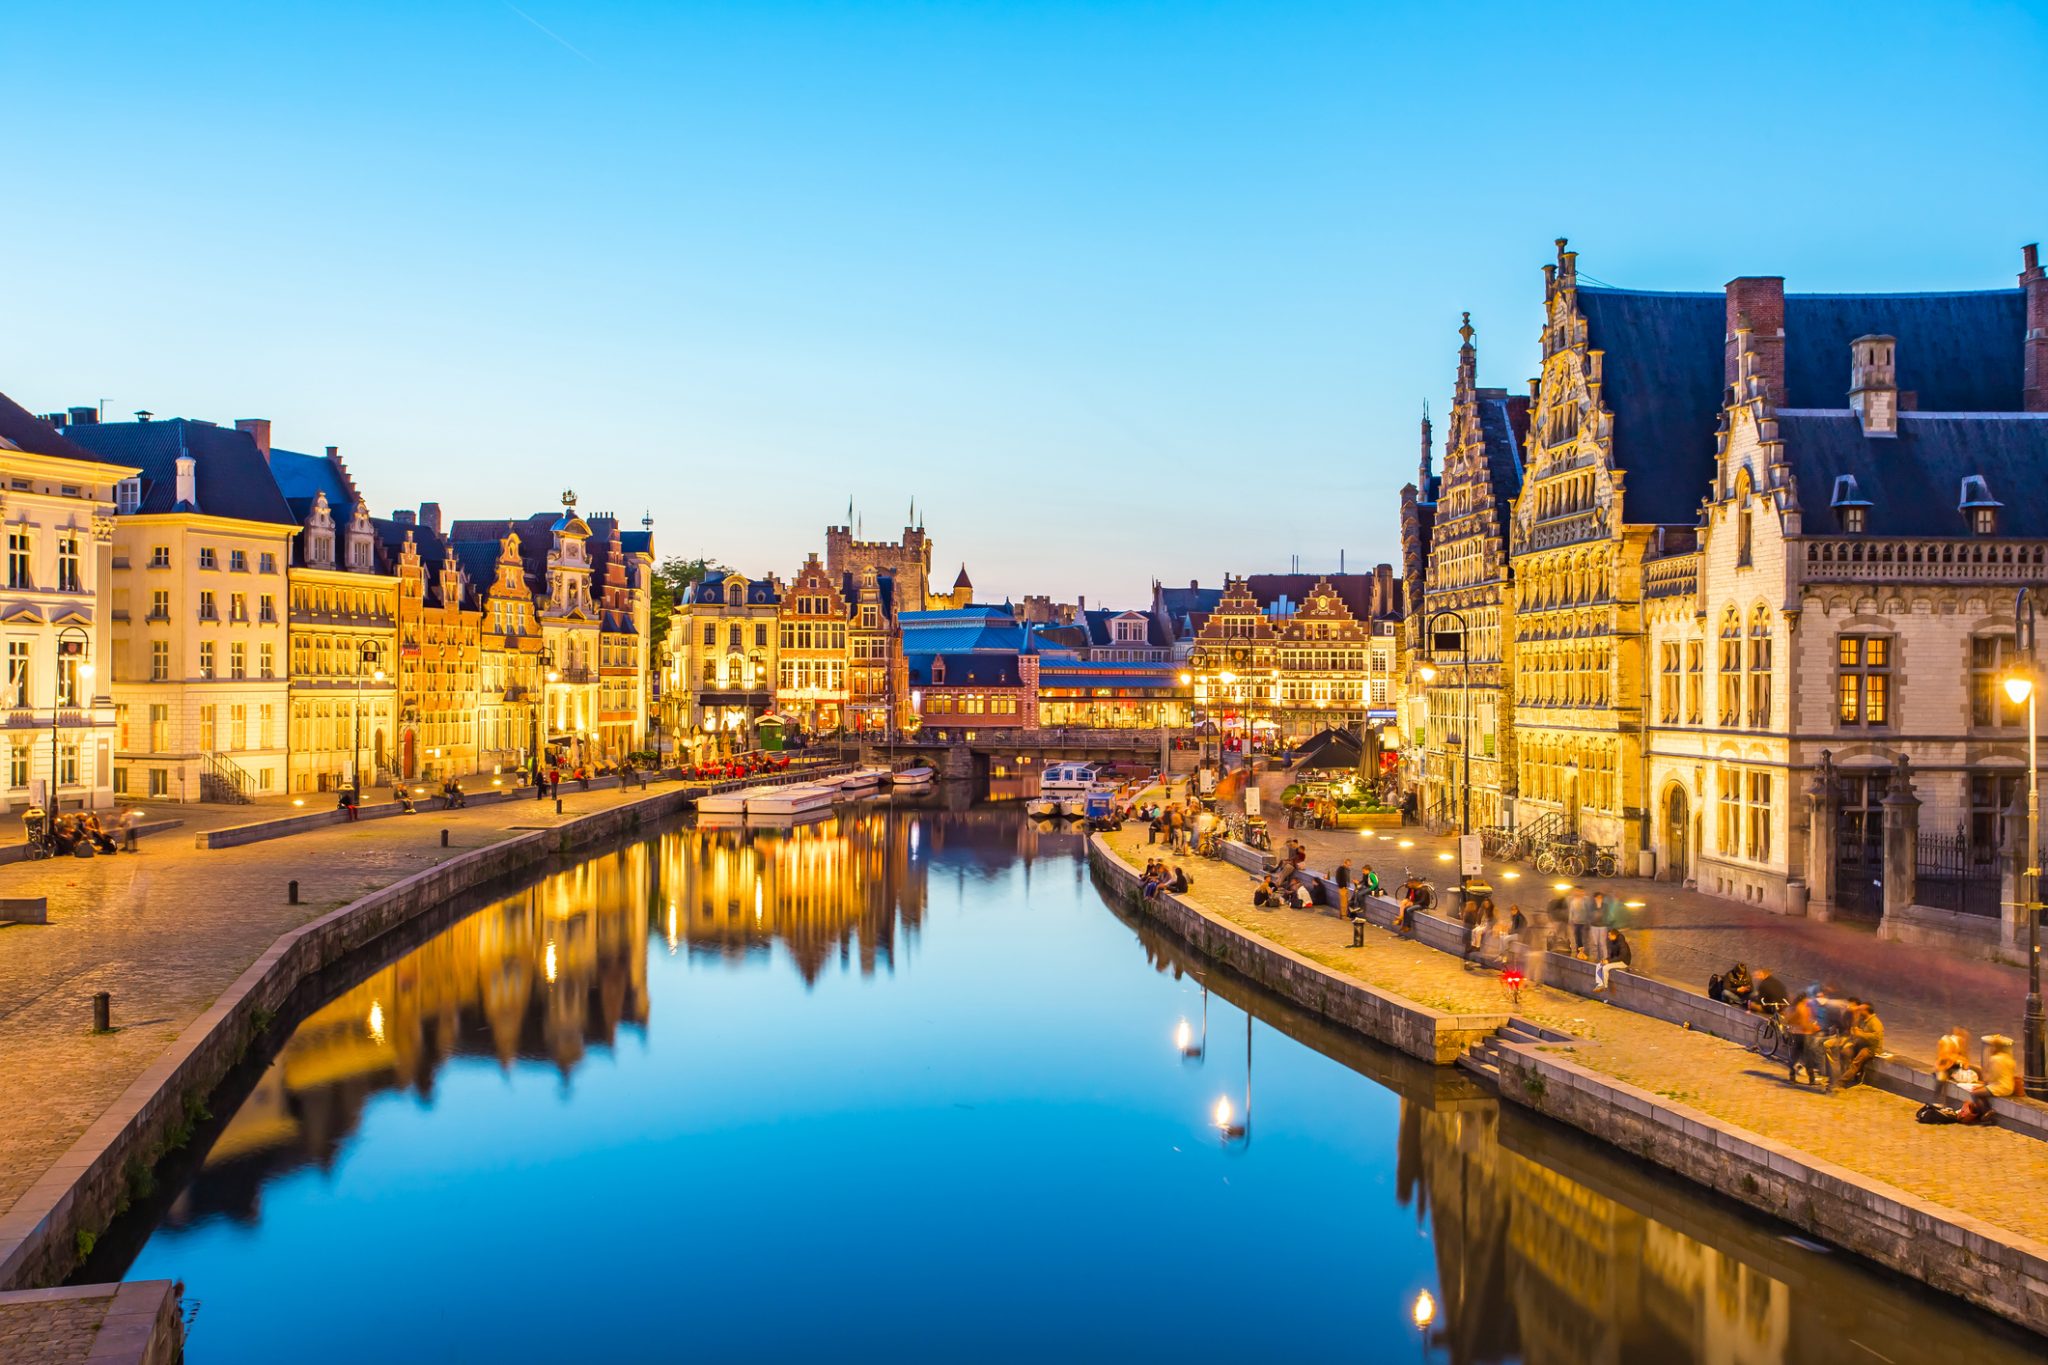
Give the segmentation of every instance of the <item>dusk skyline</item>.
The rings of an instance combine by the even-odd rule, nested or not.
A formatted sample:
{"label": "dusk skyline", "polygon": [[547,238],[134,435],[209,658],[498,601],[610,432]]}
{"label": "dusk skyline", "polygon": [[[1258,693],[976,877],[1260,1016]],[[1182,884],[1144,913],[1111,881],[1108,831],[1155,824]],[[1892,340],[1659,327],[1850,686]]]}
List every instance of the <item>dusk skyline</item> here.
{"label": "dusk skyline", "polygon": [[1473,313],[1483,383],[1518,390],[1536,365],[1542,266],[1566,234],[1587,277],[1643,289],[1715,289],[1736,274],[1784,274],[1789,290],[2010,288],[2023,244],[2048,234],[2048,177],[2028,172],[2048,108],[2048,32],[2039,6],[1850,9],[1648,15],[1626,6],[1474,14],[1453,25],[1422,8],[1116,5],[565,7],[482,3],[285,13],[264,7],[46,9],[7,20],[19,207],[0,230],[15,305],[7,392],[40,411],[105,400],[109,416],[269,417],[284,448],[341,447],[380,513],[438,498],[479,516],[545,509],[566,485],[632,524],[651,511],[661,554],[709,555],[752,573],[791,573],[850,499],[869,536],[894,535],[915,497],[946,582],[964,559],[983,597],[1038,593],[1138,606],[1150,585],[1251,570],[1360,568],[1399,558],[1390,491],[1412,475],[1421,405],[1447,410],[1462,309]]}

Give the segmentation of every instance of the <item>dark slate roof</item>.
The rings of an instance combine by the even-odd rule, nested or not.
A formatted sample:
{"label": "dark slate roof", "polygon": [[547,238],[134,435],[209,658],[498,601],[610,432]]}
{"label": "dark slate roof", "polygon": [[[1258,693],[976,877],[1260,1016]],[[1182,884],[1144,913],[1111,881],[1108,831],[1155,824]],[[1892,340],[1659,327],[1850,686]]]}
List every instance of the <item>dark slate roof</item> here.
{"label": "dark slate roof", "polygon": [[[1022,685],[1017,653],[1011,651],[996,653],[918,653],[906,655],[910,685],[922,687],[1018,687]],[[943,660],[945,665],[944,682],[932,681],[932,665],[937,660]]]}
{"label": "dark slate roof", "polygon": [[2013,412],[2022,408],[2024,313],[2024,290],[2011,290],[1881,295],[1788,295],[1786,301],[1786,407],[1798,409],[1838,409],[1848,407],[1851,342],[1865,334],[1897,337],[1896,376],[1899,389],[1914,392],[1918,411]]}
{"label": "dark slate roof", "polygon": [[1088,648],[1091,633],[1087,628],[1077,625],[1063,625],[1035,624],[1031,629],[1033,648],[1038,649],[1045,645],[1078,652]]}
{"label": "dark slate roof", "polygon": [[480,596],[486,595],[497,581],[497,563],[501,549],[497,544],[485,541],[453,542],[455,554],[465,573],[473,591]]}
{"label": "dark slate roof", "polygon": [[[724,579],[722,575],[716,578],[701,580],[688,586],[681,600],[685,603],[694,604],[702,601],[718,603],[723,601],[725,588]],[[768,605],[780,602],[779,592],[771,580],[749,580],[745,598],[749,605]]]}
{"label": "dark slate roof", "polygon": [[[1719,292],[1663,293],[1580,286],[1576,297],[1588,324],[1588,345],[1604,352],[1602,400],[1615,416],[1615,461],[1628,472],[1626,517],[1634,523],[1691,524],[1714,470],[1715,436],[1725,395],[1726,294]],[[1785,296],[1786,392],[1779,400],[1790,409],[1847,409],[1850,343],[1859,336],[1877,334],[1897,337],[1898,387],[1914,392],[1917,410],[1932,412],[2014,412],[2021,407],[2025,294],[2015,289],[1951,293]]]}
{"label": "dark slate roof", "polygon": [[1119,644],[1111,638],[1110,622],[1119,616],[1134,615],[1142,618],[1146,625],[1146,648],[1168,648],[1171,642],[1165,638],[1162,626],[1146,612],[1134,611],[1129,612],[1106,609],[1089,609],[1084,613],[1089,642],[1094,646],[1109,647]]}
{"label": "dark slate roof", "polygon": [[1866,437],[1853,412],[1779,411],[1778,430],[1796,478],[1805,534],[1839,533],[1839,516],[1831,504],[1836,478],[1846,474],[1856,478],[1859,500],[1868,500],[1867,531],[1871,535],[1967,536],[1967,520],[1960,510],[1962,481],[1971,474],[1985,477],[1991,497],[2000,503],[2000,536],[2048,536],[2048,432],[2048,414],[1900,413],[1897,437]]}
{"label": "dark slate roof", "polygon": [[1488,477],[1502,518],[1506,519],[1509,504],[1519,495],[1524,472],[1521,448],[1514,424],[1509,400],[1504,397],[1483,397],[1476,402],[1484,442]]}
{"label": "dark slate roof", "polygon": [[309,509],[316,495],[324,491],[338,522],[346,522],[354,515],[355,499],[340,471],[327,458],[274,448],[270,457],[271,473],[280,490],[295,510],[304,507]]}
{"label": "dark slate roof", "polygon": [[1624,516],[1633,524],[1693,524],[1716,466],[1716,434],[1723,404],[1726,298],[1724,293],[1660,293],[1579,286],[1576,301],[1587,321],[1588,346],[1603,351],[1601,399],[1614,415],[1614,460],[1626,472]]}
{"label": "dark slate roof", "polygon": [[1205,616],[1214,610],[1222,597],[1222,589],[1194,587],[1178,588],[1160,587],[1159,592],[1160,603],[1172,619],[1179,621],[1194,616]]}
{"label": "dark slate roof", "polygon": [[1284,597],[1297,612],[1312,594],[1319,582],[1326,581],[1358,622],[1368,624],[1378,615],[1399,614],[1399,602],[1389,604],[1389,612],[1374,612],[1377,579],[1374,574],[1334,573],[1330,574],[1255,574],[1247,576],[1247,585],[1263,611]]}
{"label": "dark slate roof", "polygon": [[[894,579],[892,574],[877,572],[876,577],[876,588],[882,615],[885,621],[895,616]],[[841,596],[847,604],[850,615],[857,613],[860,601],[862,575],[843,571],[840,584]]]}
{"label": "dark slate roof", "polygon": [[29,454],[99,462],[103,456],[64,436],[55,426],[23,409],[4,394],[0,394],[0,441]]}
{"label": "dark slate roof", "polygon": [[142,494],[140,514],[167,513],[175,509],[176,460],[187,453],[195,459],[197,506],[201,514],[297,527],[300,523],[293,515],[253,437],[244,431],[183,418],[149,422],[85,424],[66,428],[65,434],[81,446],[113,462],[141,468]]}
{"label": "dark slate roof", "polygon": [[621,531],[620,538],[623,552],[629,555],[651,555],[653,551],[653,539],[651,530]]}

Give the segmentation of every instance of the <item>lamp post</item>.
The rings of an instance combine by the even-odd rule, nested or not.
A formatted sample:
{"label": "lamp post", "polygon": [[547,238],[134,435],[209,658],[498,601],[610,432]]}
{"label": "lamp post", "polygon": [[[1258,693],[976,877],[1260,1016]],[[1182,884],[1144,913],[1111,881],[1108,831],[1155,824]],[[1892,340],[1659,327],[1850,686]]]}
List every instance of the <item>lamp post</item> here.
{"label": "lamp post", "polygon": [[[1436,629],[1436,623],[1446,618],[1454,620],[1457,626],[1456,640],[1459,654],[1462,721],[1460,733],[1462,755],[1462,792],[1460,806],[1460,834],[1470,834],[1471,756],[1472,745],[1469,682],[1468,626],[1462,615],[1454,610],[1446,609],[1432,614],[1426,628],[1431,640],[1432,657],[1444,638]],[[1425,683],[1434,681],[1438,671],[1430,664],[1425,663],[1418,672]]]}
{"label": "lamp post", "polygon": [[[352,762],[355,766],[353,788],[360,795],[364,789],[362,766],[362,689],[365,672],[371,670],[378,657],[378,652],[374,644],[364,643],[359,653],[354,714],[354,730]],[[381,684],[387,675],[379,668],[373,671],[373,680]]]}
{"label": "lamp post", "polygon": [[[68,624],[57,633],[55,689],[53,694],[52,751],[49,815],[52,819],[61,810],[61,773],[59,752],[62,712],[67,703],[75,708],[82,703],[78,693],[81,683],[89,689],[93,667],[84,657],[89,647],[90,637],[82,627]],[[66,689],[66,660],[78,658],[77,676],[71,687]]]}
{"label": "lamp post", "polygon": [[531,755],[532,770],[536,775],[541,771],[546,739],[545,721],[548,684],[559,679],[559,673],[553,666],[553,653],[551,647],[544,647],[539,657],[540,675],[535,704],[533,739]]}
{"label": "lamp post", "polygon": [[2040,864],[2038,719],[2038,681],[2035,654],[2035,624],[2033,606],[2027,589],[2020,589],[2015,600],[2015,653],[2019,661],[2014,672],[2004,680],[2004,689],[2012,702],[2026,702],[2028,743],[2028,791],[2022,905],[2026,917],[2029,984],[2022,1023],[2024,1088],[2033,1097],[2048,1096],[2048,1047],[2044,1047],[2044,1020],[2040,973]]}

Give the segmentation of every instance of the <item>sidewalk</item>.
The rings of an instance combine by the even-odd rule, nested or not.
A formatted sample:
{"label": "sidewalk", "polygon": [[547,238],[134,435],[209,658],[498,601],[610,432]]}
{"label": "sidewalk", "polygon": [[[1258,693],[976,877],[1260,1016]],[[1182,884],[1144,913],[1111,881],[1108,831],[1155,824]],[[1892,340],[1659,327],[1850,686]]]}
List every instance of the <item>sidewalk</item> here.
{"label": "sidewalk", "polygon": [[[1739,961],[1776,972],[1792,990],[1820,980],[1875,1003],[1892,1051],[1911,1057],[1932,1058],[1938,1036],[1959,1022],[1980,1038],[1991,1032],[2019,1038],[2026,985],[2025,970],[1876,938],[1874,925],[1783,916],[1662,882],[1617,878],[1584,880],[1582,885],[1646,903],[1626,928],[1638,973],[1703,994],[1708,977]],[[1456,885],[1455,863],[1439,856],[1455,854],[1456,837],[1411,829],[1393,831],[1291,831],[1308,848],[1311,866],[1327,872],[1349,857],[1355,870],[1370,862],[1390,892],[1410,869],[1443,891]],[[1525,864],[1503,864],[1489,859],[1485,865],[1497,905],[1519,904],[1531,918],[1552,898],[1551,881]],[[1275,842],[1290,836],[1277,798],[1287,775],[1272,772],[1261,778],[1262,798],[1274,814],[1271,821]],[[1398,848],[1403,838],[1414,841],[1413,849]]]}
{"label": "sidewalk", "polygon": [[[1890,1185],[2021,1237],[2048,1243],[2048,1204],[2015,1194],[2048,1189],[2048,1143],[2002,1128],[1931,1127],[1914,1123],[1915,1103],[1866,1086],[1829,1094],[1788,1083],[1784,1071],[1737,1044],[1547,987],[1525,986],[1517,1015],[1573,1034],[1580,1042],[1545,1046],[1586,1068],[1844,1168],[1874,1183]],[[1503,997],[1494,975],[1466,970],[1458,958],[1376,928],[1367,930],[1365,948],[1352,948],[1348,922],[1313,910],[1259,910],[1249,904],[1254,878],[1226,862],[1183,856],[1175,859],[1196,882],[1189,899],[1244,930],[1302,954],[1330,970],[1440,1010],[1501,1010]],[[1145,830],[1134,823],[1104,838],[1114,854],[1141,868],[1148,854]],[[1320,837],[1358,842],[1355,831]],[[1320,857],[1311,856],[1310,868],[1327,871]]]}
{"label": "sidewalk", "polygon": [[[364,895],[465,851],[502,841],[519,829],[542,828],[640,796],[612,789],[582,793],[568,786],[558,816],[553,801],[514,801],[319,829],[281,840],[219,850],[194,849],[189,826],[143,841],[141,853],[17,864],[0,873],[12,895],[48,897],[49,925],[0,927],[0,1066],[4,1066],[9,1100],[0,1133],[0,1212],[16,1201],[166,1046],[284,932]],[[115,1033],[99,1037],[89,1033],[90,996],[102,990],[112,992]],[[301,904],[286,904],[286,882],[300,882]],[[252,808],[237,806],[225,808],[246,821]]]}

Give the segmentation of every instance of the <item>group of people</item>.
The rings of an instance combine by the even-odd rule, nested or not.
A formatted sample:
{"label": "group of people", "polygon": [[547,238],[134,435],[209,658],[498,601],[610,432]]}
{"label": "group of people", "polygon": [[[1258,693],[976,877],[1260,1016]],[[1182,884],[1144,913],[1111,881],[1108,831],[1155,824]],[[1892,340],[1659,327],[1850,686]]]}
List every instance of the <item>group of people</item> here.
{"label": "group of people", "polygon": [[1164,844],[1170,852],[1193,851],[1199,831],[1215,819],[1204,811],[1199,799],[1191,794],[1177,801],[1169,787],[1165,801],[1155,801],[1133,813],[1135,817],[1143,820],[1147,827],[1147,844]]}
{"label": "group of people", "polygon": [[52,856],[86,856],[85,851],[110,854],[124,850],[130,852],[138,852],[137,831],[143,817],[139,808],[131,807],[118,819],[122,838],[118,841],[104,825],[95,811],[58,816],[43,836]]}
{"label": "group of people", "polygon": [[1884,1054],[1884,1026],[1872,1003],[1818,982],[1793,995],[1769,969],[1750,970],[1738,961],[1727,972],[1708,979],[1709,998],[1780,1019],[1788,1044],[1788,1083],[1798,1084],[1803,1070],[1806,1084],[1821,1083],[1827,1092],[1862,1083],[1868,1064]]}
{"label": "group of people", "polygon": [[1181,867],[1177,865],[1170,867],[1162,860],[1148,860],[1144,873],[1140,880],[1141,893],[1146,900],[1154,899],[1161,890],[1182,894],[1191,888],[1192,881]]}
{"label": "group of people", "polygon": [[1252,902],[1256,908],[1307,908],[1321,890],[1319,883],[1313,891],[1304,871],[1307,855],[1306,847],[1297,840],[1288,839],[1283,845],[1277,858],[1269,862],[1264,876],[1254,888]]}

